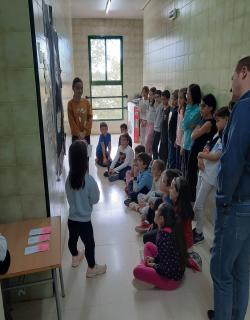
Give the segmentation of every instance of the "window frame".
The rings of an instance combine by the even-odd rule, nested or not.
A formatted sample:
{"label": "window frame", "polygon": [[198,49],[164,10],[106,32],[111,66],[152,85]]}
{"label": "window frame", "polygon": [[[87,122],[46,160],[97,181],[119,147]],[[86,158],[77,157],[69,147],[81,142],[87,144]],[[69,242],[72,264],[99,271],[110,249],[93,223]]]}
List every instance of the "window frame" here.
{"label": "window frame", "polygon": [[[122,86],[121,108],[114,108],[114,110],[121,109],[122,113],[121,117],[120,118],[110,119],[106,118],[93,120],[94,121],[117,121],[124,120],[124,109],[123,105],[124,101],[123,94],[124,96],[123,87],[123,36],[113,36],[105,35],[107,36],[93,35],[89,35],[88,38],[88,47],[89,69],[89,76],[90,98],[90,102],[92,107],[92,86],[118,85]],[[106,80],[94,81],[92,80],[91,59],[91,40],[94,39],[100,39],[105,40],[105,78]],[[112,39],[119,39],[120,41],[120,80],[107,80],[107,59],[106,41]],[[112,110],[112,108],[92,108],[93,111],[98,110]]]}

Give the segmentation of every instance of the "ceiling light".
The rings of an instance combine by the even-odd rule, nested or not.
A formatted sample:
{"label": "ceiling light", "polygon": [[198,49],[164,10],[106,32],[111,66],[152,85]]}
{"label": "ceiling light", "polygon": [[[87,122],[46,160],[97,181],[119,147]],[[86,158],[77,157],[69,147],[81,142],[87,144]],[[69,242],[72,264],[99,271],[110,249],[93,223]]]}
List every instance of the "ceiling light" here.
{"label": "ceiling light", "polygon": [[107,0],[106,7],[105,12],[106,10],[106,14],[108,14],[111,2],[111,0]]}

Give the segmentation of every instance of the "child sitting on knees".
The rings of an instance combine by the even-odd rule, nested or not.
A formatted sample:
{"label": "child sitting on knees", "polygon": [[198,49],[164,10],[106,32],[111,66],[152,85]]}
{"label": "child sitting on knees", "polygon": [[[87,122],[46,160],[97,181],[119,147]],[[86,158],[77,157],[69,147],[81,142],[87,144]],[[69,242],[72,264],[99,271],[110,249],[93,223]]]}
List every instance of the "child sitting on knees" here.
{"label": "child sitting on knees", "polygon": [[111,165],[108,171],[104,173],[104,176],[108,177],[110,182],[118,180],[124,180],[127,171],[131,169],[133,162],[134,157],[134,153],[132,149],[129,145],[129,135],[124,133],[121,137],[121,145],[119,146],[115,157],[111,164]]}
{"label": "child sitting on knees", "polygon": [[160,186],[160,179],[161,175],[165,168],[165,163],[161,160],[158,159],[153,161],[153,166],[152,164],[151,172],[153,179],[151,190],[146,194],[139,193],[137,198],[138,202],[138,205],[135,201],[129,204],[129,208],[133,210],[138,211],[142,214],[146,214],[147,213],[149,208],[149,204],[153,204],[157,198],[161,195]]}
{"label": "child sitting on knees", "polygon": [[127,207],[132,201],[137,201],[137,197],[139,193],[147,194],[151,188],[152,186],[152,176],[150,171],[149,168],[150,163],[152,159],[147,153],[140,153],[138,156],[137,164],[138,164],[139,173],[136,179],[135,179],[129,183],[128,190],[128,199],[125,200],[124,203]]}
{"label": "child sitting on knees", "polygon": [[101,122],[100,125],[100,131],[101,133],[99,137],[99,141],[96,150],[96,163],[101,166],[106,167],[110,165],[111,161],[110,155],[111,153],[111,136],[109,132],[108,134],[108,127],[106,123],[107,122]]}
{"label": "child sitting on knees", "polygon": [[[129,145],[132,149],[132,139],[128,133],[128,129],[127,124],[125,123],[121,124],[120,127],[121,135],[125,134],[125,133],[128,134],[129,138]],[[122,145],[121,144],[121,136],[119,137],[119,142],[118,146]]]}
{"label": "child sitting on knees", "polygon": [[133,271],[134,277],[133,283],[136,288],[144,287],[146,286],[155,287],[166,290],[175,290],[180,286],[182,278],[183,278],[187,262],[187,253],[185,241],[182,229],[177,221],[175,212],[172,206],[167,204],[161,204],[158,209],[155,216],[155,222],[158,227],[156,245],[148,241],[144,246],[144,261],[139,264]]}
{"label": "child sitting on knees", "polygon": [[137,145],[134,150],[135,154],[135,158],[134,159],[132,168],[126,172],[125,182],[126,184],[125,188],[125,192],[128,193],[128,186],[129,182],[134,180],[134,178],[136,178],[139,172],[138,167],[137,161],[138,159],[138,155],[143,152],[145,152],[145,147],[142,145]]}
{"label": "child sitting on knees", "polygon": [[214,137],[211,142],[209,142],[202,152],[198,153],[198,166],[200,170],[198,176],[197,191],[197,195],[196,200],[194,206],[194,210],[197,222],[196,226],[193,230],[193,240],[195,245],[204,241],[203,228],[203,223],[205,211],[205,208],[209,199],[209,195],[211,196],[212,212],[213,214],[215,210],[215,200],[217,185],[217,180],[219,169],[220,162],[220,158],[222,153],[222,144],[221,140],[224,128],[226,127],[230,114],[228,107],[222,107],[215,113],[216,127],[217,125],[218,132]]}
{"label": "child sitting on knees", "polygon": [[178,170],[174,169],[167,169],[162,173],[160,181],[160,189],[161,195],[155,200],[154,204],[150,204],[147,214],[142,214],[141,217],[141,225],[137,226],[135,229],[137,232],[142,233],[146,232],[143,237],[143,242],[145,243],[149,241],[154,243],[156,242],[157,226],[154,222],[155,213],[161,203],[166,203],[170,204],[171,202],[169,195],[171,183],[174,178],[180,176],[181,174],[182,173]]}

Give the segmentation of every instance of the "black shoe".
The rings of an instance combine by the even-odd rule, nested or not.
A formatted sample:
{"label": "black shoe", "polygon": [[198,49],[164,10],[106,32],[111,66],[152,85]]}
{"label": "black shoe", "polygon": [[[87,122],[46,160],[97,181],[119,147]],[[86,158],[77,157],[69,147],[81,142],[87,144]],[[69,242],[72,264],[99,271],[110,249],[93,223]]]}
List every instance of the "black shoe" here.
{"label": "black shoe", "polygon": [[193,233],[193,244],[196,245],[201,243],[204,242],[205,239],[203,233],[197,233],[195,230]]}
{"label": "black shoe", "polygon": [[105,171],[103,175],[105,176],[103,177],[108,177],[109,176],[108,171]]}
{"label": "black shoe", "polygon": [[124,203],[128,208],[129,204],[133,201],[129,198],[125,200]]}
{"label": "black shoe", "polygon": [[214,310],[208,310],[207,313],[208,319],[213,320],[214,318],[214,313],[215,315]]}

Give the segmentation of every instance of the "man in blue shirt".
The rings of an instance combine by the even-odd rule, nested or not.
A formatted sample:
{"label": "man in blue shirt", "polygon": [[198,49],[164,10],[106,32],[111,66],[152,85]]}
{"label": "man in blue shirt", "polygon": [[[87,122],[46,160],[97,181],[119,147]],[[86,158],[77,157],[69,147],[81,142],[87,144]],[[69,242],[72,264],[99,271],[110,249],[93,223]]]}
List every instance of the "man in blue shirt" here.
{"label": "man in blue shirt", "polygon": [[223,144],[223,153],[221,159],[221,167],[218,178],[218,187],[216,199],[217,212],[215,224],[215,235],[211,263],[211,274],[214,286],[214,311],[210,310],[208,312],[209,319],[220,320],[243,320],[246,314],[249,296],[250,244],[250,55],[239,61],[233,74],[232,81],[232,89],[233,95],[238,101],[235,105],[231,114],[228,125],[225,130]]}

